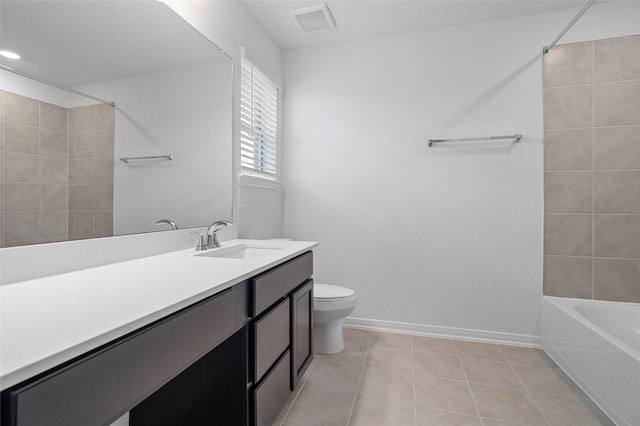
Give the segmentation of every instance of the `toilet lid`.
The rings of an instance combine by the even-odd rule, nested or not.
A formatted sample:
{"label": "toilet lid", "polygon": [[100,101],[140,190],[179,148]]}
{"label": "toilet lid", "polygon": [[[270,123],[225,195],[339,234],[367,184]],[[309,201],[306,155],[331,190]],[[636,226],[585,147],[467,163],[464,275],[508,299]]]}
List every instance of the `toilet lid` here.
{"label": "toilet lid", "polygon": [[355,295],[355,291],[349,288],[333,285],[325,284],[321,284],[315,283],[313,289],[314,295],[314,299],[329,300],[344,299]]}

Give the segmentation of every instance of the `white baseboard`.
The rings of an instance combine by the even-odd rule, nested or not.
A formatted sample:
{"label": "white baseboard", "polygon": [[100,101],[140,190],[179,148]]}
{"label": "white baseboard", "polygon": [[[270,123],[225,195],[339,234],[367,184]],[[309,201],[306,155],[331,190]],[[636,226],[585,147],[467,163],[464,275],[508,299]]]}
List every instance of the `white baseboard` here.
{"label": "white baseboard", "polygon": [[518,334],[481,330],[419,324],[361,318],[348,317],[342,320],[342,324],[348,327],[367,330],[391,332],[397,333],[471,341],[537,348],[541,348],[541,336]]}

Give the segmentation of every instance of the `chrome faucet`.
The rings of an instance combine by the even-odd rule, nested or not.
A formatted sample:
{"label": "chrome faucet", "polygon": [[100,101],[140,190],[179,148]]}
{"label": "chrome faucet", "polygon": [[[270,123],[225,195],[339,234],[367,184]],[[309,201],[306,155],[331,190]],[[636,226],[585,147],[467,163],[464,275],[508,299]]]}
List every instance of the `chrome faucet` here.
{"label": "chrome faucet", "polygon": [[158,225],[164,223],[165,223],[171,226],[172,230],[178,230],[178,227],[174,221],[169,219],[161,219],[157,221],[156,220],[156,225]]}
{"label": "chrome faucet", "polygon": [[217,248],[221,246],[218,240],[216,232],[225,227],[231,224],[233,222],[223,220],[221,221],[217,221],[210,225],[207,230],[207,248],[209,249],[213,248]]}

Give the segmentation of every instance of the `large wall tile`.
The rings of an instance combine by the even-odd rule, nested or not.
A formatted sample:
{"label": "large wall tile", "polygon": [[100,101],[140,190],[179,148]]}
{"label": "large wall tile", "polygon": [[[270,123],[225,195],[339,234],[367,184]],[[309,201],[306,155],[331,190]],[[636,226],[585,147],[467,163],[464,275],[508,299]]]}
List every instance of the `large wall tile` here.
{"label": "large wall tile", "polygon": [[40,129],[40,155],[45,156],[62,158],[66,159],[68,155],[67,134],[59,132]]}
{"label": "large wall tile", "polygon": [[100,158],[95,158],[95,183],[113,183],[114,179],[114,161],[112,157],[104,157]]}
{"label": "large wall tile", "polygon": [[113,210],[113,184],[99,184],[95,186],[95,210]]}
{"label": "large wall tile", "polygon": [[86,159],[79,159],[75,160],[75,183],[80,184],[91,184],[95,183],[95,160],[92,158],[88,158]]}
{"label": "large wall tile", "polygon": [[7,181],[30,182],[40,182],[40,177],[39,171],[40,165],[40,160],[39,156],[26,154],[9,152],[4,152],[4,162],[2,170],[4,180]]}
{"label": "large wall tile", "polygon": [[593,259],[589,257],[544,256],[543,294],[552,296],[591,299],[592,295],[592,279]]}
{"label": "large wall tile", "polygon": [[640,36],[621,37],[595,41],[595,50],[594,81],[598,83],[603,82],[607,82],[640,79]]}
{"label": "large wall tile", "polygon": [[40,202],[42,210],[68,210],[68,186],[65,184],[41,184],[40,191]]}
{"label": "large wall tile", "polygon": [[114,153],[114,134],[113,130],[107,130],[105,131],[100,131],[95,133],[95,157],[113,157]]}
{"label": "large wall tile", "polygon": [[3,95],[4,109],[4,120],[31,126],[39,127],[39,101],[13,93],[5,91]]}
{"label": "large wall tile", "polygon": [[68,116],[67,109],[63,107],[44,102],[40,102],[40,128],[60,132],[67,133]]}
{"label": "large wall tile", "polygon": [[68,216],[66,211],[41,211],[41,223],[40,234],[41,238],[45,238],[66,237],[68,234]]}
{"label": "large wall tile", "polygon": [[640,214],[640,170],[634,171],[607,171],[595,172],[594,187],[594,205],[595,213],[631,213]]}
{"label": "large wall tile", "polygon": [[63,159],[50,157],[40,157],[41,168],[40,173],[42,183],[62,183],[66,184],[68,181],[67,159]]}
{"label": "large wall tile", "polygon": [[581,129],[576,129],[546,130],[544,136],[544,165],[545,171],[580,170],[591,170],[592,166],[593,150],[593,132],[591,128],[585,128]]}
{"label": "large wall tile", "polygon": [[74,210],[94,210],[95,206],[95,185],[75,185],[75,203]]}
{"label": "large wall tile", "polygon": [[545,214],[544,233],[544,253],[552,255],[581,256],[592,256],[592,215],[586,214]]}
{"label": "large wall tile", "polygon": [[607,126],[630,125],[640,124],[640,81],[630,81],[628,82],[600,84],[594,86],[594,122],[596,126]]}
{"label": "large wall tile", "polygon": [[90,237],[94,236],[94,223],[95,211],[84,211],[76,210],[75,213],[75,236],[84,237]]}
{"label": "large wall tile", "polygon": [[636,259],[640,259],[640,215],[596,215],[594,218],[594,255],[600,257],[632,258]]}
{"label": "large wall tile", "polygon": [[593,41],[560,45],[555,46],[552,50],[545,55],[544,66],[544,87],[550,87],[567,86],[588,84],[592,83],[593,56]]}
{"label": "large wall tile", "polygon": [[27,126],[20,124],[8,122],[3,123],[3,143],[2,147],[7,151],[18,152],[32,154],[39,154],[39,132],[37,127]]}
{"label": "large wall tile", "polygon": [[593,103],[592,88],[589,84],[589,86],[580,86],[556,88],[544,88],[544,125],[545,129],[580,128],[592,126],[592,107]]}
{"label": "large wall tile", "polygon": [[2,182],[2,193],[3,197],[2,202],[2,210],[28,210],[37,211],[39,208],[39,204],[40,184],[36,183],[10,182]]}
{"label": "large wall tile", "polygon": [[101,237],[113,235],[113,211],[106,211],[96,210],[95,215],[95,236]]}
{"label": "large wall tile", "polygon": [[38,239],[39,235],[39,211],[21,211],[13,212],[5,211],[3,214],[3,229],[5,241],[28,240]]}
{"label": "large wall tile", "polygon": [[640,260],[612,259],[604,259],[596,258],[594,265],[594,298],[600,300],[609,300],[627,302],[640,303]]}
{"label": "large wall tile", "polygon": [[115,115],[115,111],[114,107],[108,104],[99,104],[94,106],[95,110],[95,120],[94,125],[92,130],[96,131],[99,130],[108,130],[113,129],[114,125]]}
{"label": "large wall tile", "polygon": [[566,172],[544,172],[544,209],[546,213],[592,213],[592,205],[593,181],[591,172],[577,172],[570,171]]}
{"label": "large wall tile", "polygon": [[95,155],[95,136],[94,132],[83,132],[75,134],[75,158],[93,158]]}
{"label": "large wall tile", "polygon": [[621,126],[619,127],[605,127],[595,128],[594,161],[596,170],[634,169],[632,168],[640,169],[640,126]]}

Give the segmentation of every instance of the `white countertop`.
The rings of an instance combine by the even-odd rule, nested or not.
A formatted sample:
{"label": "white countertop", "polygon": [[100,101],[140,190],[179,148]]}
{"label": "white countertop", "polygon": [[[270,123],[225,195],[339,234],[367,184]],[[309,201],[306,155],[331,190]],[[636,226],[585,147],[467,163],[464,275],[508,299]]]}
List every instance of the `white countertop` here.
{"label": "white countertop", "polygon": [[0,388],[4,389],[153,322],[268,269],[316,246],[315,242],[275,240],[231,240],[223,243],[222,249],[241,244],[282,248],[258,257],[247,259],[234,259],[196,256],[207,252],[188,249],[0,286]]}

